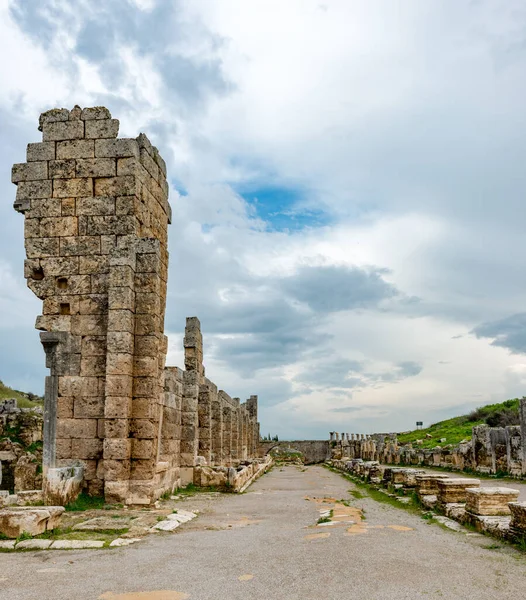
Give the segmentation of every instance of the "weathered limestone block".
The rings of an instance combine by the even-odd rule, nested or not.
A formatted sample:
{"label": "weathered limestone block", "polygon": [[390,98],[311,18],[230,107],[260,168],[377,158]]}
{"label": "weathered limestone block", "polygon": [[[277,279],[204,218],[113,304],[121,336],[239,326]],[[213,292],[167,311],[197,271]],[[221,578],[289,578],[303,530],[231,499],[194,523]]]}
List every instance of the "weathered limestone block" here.
{"label": "weathered limestone block", "polygon": [[61,516],[65,509],[61,506],[53,506],[31,507],[28,506],[24,507],[17,507],[7,508],[0,510],[0,533],[9,538],[17,538],[24,532],[33,536],[42,534],[46,531],[55,529],[59,525]]}
{"label": "weathered limestone block", "polygon": [[438,500],[440,504],[459,503],[466,502],[466,490],[470,488],[476,488],[480,487],[480,480],[463,478],[449,478],[438,481]]}
{"label": "weathered limestone block", "polygon": [[512,516],[511,520],[510,527],[513,533],[517,535],[522,537],[526,537],[526,502],[522,501],[523,502],[512,502],[508,505]]}
{"label": "weathered limestone block", "polygon": [[47,503],[59,506],[63,506],[75,500],[82,488],[83,477],[84,471],[83,467],[62,467],[60,468],[52,468],[48,469],[44,483],[44,498]]}
{"label": "weathered limestone block", "polygon": [[391,480],[390,478],[391,483],[395,485],[398,484],[404,484],[404,482],[408,469],[404,468],[392,468],[391,471]]}
{"label": "weathered limestone block", "polygon": [[416,490],[419,496],[436,495],[438,494],[438,482],[441,480],[449,479],[449,476],[445,474],[427,473],[421,474],[415,474]]}
{"label": "weathered limestone block", "polygon": [[424,470],[420,469],[406,469],[403,474],[403,480],[402,482],[405,487],[409,488],[413,488],[417,487],[417,483],[416,476],[424,473]]}
{"label": "weathered limestone block", "polygon": [[476,515],[489,516],[496,516],[509,515],[510,511],[508,503],[515,502],[519,495],[519,490],[509,488],[499,487],[492,488],[486,487],[484,488],[466,489],[466,510]]}

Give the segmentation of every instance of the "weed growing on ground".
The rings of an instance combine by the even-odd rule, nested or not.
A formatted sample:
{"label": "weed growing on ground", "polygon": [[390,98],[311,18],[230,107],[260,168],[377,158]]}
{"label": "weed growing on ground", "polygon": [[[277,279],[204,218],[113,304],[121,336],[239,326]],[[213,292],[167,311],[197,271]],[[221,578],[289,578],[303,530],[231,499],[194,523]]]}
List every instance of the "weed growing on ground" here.
{"label": "weed growing on ground", "polygon": [[16,541],[17,543],[24,540],[32,539],[33,536],[27,532],[23,531],[16,539]]}
{"label": "weed growing on ground", "polygon": [[77,497],[77,499],[65,506],[65,511],[83,511],[97,509],[103,509],[105,502],[103,497],[90,496],[83,492]]}

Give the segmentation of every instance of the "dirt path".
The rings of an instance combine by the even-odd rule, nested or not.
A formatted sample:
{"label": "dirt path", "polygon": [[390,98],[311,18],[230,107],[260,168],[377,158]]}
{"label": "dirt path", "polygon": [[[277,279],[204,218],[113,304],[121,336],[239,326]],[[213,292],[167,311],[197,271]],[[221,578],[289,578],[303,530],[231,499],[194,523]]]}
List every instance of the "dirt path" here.
{"label": "dirt path", "polygon": [[[277,468],[257,481],[246,494],[187,499],[188,508],[200,508],[199,519],[178,528],[177,533],[153,535],[136,545],[118,549],[94,551],[47,551],[0,555],[0,598],[12,600],[186,600],[338,600],[350,598],[367,600],[436,598],[462,600],[519,598],[526,588],[526,557],[508,547],[496,548],[495,540],[474,534],[455,533],[430,524],[417,515],[368,498],[356,499],[349,492],[355,486],[341,477],[317,465],[304,470],[295,467]],[[316,524],[322,514],[330,514],[335,524]]]}

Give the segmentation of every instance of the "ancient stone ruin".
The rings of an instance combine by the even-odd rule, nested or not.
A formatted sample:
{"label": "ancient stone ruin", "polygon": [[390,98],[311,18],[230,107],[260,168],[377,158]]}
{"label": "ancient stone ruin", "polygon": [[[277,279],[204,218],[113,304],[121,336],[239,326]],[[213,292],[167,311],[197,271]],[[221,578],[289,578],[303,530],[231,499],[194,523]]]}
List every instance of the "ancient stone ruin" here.
{"label": "ancient stone ruin", "polygon": [[44,141],[27,145],[27,163],[13,165],[12,180],[18,187],[14,208],[25,216],[25,277],[29,288],[43,301],[43,311],[36,321],[50,371],[45,387],[43,475],[45,492],[57,501],[57,494],[74,495],[82,485],[91,495],[104,495],[107,501],[147,505],[166,491],[213,473],[213,467],[221,467],[227,481],[234,481],[236,469],[242,461],[256,457],[259,434],[256,395],[243,403],[229,396],[204,376],[202,335],[197,317],[187,319],[184,341],[185,369],[165,366],[167,342],[164,330],[168,268],[167,232],[171,217],[165,161],[143,133],[136,138],[118,138],[119,122],[103,107],[75,109],[55,109],[41,114],[39,127]]}
{"label": "ancient stone ruin", "polygon": [[526,476],[526,398],[522,398],[519,405],[520,425],[501,427],[490,427],[486,425],[477,425],[472,428],[472,439],[455,445],[447,445],[426,449],[410,444],[399,444],[396,433],[354,434],[343,433],[331,432],[329,441],[332,457],[336,459],[351,459],[358,458],[368,461],[378,461],[385,464],[401,464],[445,467],[460,471],[465,469],[490,474],[505,473],[515,477]]}

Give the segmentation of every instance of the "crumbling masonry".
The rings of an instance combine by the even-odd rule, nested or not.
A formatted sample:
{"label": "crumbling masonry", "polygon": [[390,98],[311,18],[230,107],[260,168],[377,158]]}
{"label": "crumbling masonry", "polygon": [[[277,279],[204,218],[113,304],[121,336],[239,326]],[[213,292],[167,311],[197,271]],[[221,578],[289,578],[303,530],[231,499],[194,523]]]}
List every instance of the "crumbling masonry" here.
{"label": "crumbling masonry", "polygon": [[164,331],[168,266],[167,227],[171,219],[165,161],[143,133],[135,139],[118,139],[119,122],[104,107],[84,108],[50,110],[39,117],[44,141],[27,145],[27,163],[13,165],[12,181],[18,186],[14,208],[25,215],[25,276],[29,288],[43,301],[43,314],[36,319],[50,372],[45,387],[44,480],[56,477],[57,468],[75,465],[83,466],[83,484],[91,495],[104,495],[107,501],[146,505],[165,492],[193,480],[195,470],[205,465],[234,466],[257,455],[259,436],[256,395],[242,405],[205,378],[199,319],[187,318],[185,337],[185,370],[165,366],[167,340]]}

